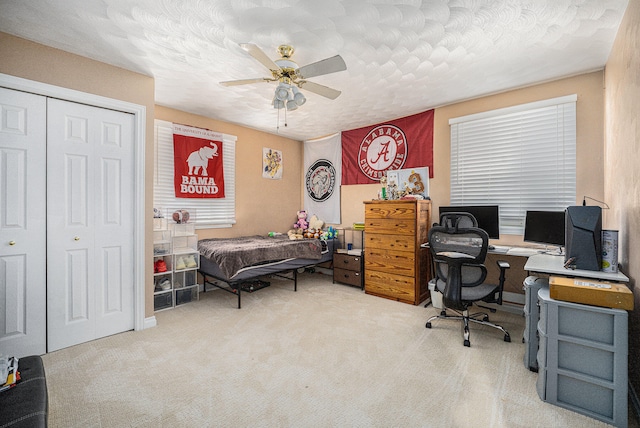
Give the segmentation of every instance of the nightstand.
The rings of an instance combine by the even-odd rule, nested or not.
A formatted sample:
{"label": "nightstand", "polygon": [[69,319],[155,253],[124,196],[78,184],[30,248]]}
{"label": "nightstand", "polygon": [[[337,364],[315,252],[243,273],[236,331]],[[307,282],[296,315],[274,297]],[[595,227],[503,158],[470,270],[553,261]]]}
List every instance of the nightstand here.
{"label": "nightstand", "polygon": [[354,255],[343,253],[334,253],[333,258],[333,283],[337,282],[359,287],[364,290],[363,273],[363,259],[362,255]]}

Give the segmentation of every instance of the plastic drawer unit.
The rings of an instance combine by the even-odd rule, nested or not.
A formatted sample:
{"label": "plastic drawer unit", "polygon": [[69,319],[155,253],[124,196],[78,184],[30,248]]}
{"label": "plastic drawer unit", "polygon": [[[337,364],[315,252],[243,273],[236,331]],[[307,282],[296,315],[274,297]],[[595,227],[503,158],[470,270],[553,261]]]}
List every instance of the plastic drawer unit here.
{"label": "plastic drawer unit", "polygon": [[538,327],[539,339],[537,392],[542,400],[600,420],[618,427],[626,427],[628,422],[627,395],[628,315],[625,310],[605,308],[556,300],[550,298],[548,289],[543,288],[538,291],[540,309]]}
{"label": "plastic drawer unit", "polygon": [[544,278],[533,276],[528,276],[524,281],[523,286],[525,293],[525,303],[524,307],[525,323],[525,327],[523,335],[523,343],[525,344],[524,363],[525,367],[530,370],[536,372],[538,371],[537,355],[538,351],[538,331],[537,331],[539,316],[538,291],[542,288],[549,288],[549,283],[548,278]]}

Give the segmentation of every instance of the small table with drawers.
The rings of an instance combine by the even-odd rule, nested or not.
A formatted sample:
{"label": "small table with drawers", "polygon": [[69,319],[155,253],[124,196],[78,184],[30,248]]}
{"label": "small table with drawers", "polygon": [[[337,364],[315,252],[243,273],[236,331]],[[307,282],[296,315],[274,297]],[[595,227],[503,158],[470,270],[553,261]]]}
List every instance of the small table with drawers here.
{"label": "small table with drawers", "polygon": [[333,256],[333,283],[338,282],[359,287],[364,290],[363,271],[363,256],[336,252]]}

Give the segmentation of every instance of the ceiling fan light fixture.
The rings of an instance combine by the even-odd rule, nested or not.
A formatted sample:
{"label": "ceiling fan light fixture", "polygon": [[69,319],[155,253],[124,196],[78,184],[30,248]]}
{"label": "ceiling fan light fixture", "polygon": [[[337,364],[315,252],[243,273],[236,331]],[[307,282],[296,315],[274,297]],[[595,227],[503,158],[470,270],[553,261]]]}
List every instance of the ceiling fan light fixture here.
{"label": "ceiling fan light fixture", "polygon": [[340,96],[340,91],[308,81],[309,78],[346,70],[346,65],[343,59],[338,55],[328,58],[300,67],[291,57],[295,49],[289,45],[281,45],[278,49],[281,58],[274,61],[256,45],[251,43],[241,43],[240,47],[270,71],[271,77],[236,80],[221,82],[222,86],[231,86],[267,82],[276,82],[277,86],[273,94],[272,107],[278,111],[278,126],[279,130],[280,110],[284,110],[285,122],[284,126],[287,127],[287,112],[294,110],[305,104],[307,100],[304,94],[299,91],[304,85],[304,89],[332,100]]}
{"label": "ceiling fan light fixture", "polygon": [[276,89],[275,92],[275,98],[283,102],[287,100],[289,96],[289,85],[288,85],[284,83],[280,83]]}
{"label": "ceiling fan light fixture", "polygon": [[293,94],[293,98],[297,106],[302,106],[306,101],[306,97],[299,91],[297,87],[293,87],[292,90]]}
{"label": "ceiling fan light fixture", "polygon": [[273,103],[274,108],[277,109],[281,109],[285,107],[285,104],[283,100],[280,100],[276,98],[274,98]]}
{"label": "ceiling fan light fixture", "polygon": [[291,99],[292,100],[288,100],[286,104],[286,107],[288,111],[296,110],[298,107],[298,105],[295,100]]}

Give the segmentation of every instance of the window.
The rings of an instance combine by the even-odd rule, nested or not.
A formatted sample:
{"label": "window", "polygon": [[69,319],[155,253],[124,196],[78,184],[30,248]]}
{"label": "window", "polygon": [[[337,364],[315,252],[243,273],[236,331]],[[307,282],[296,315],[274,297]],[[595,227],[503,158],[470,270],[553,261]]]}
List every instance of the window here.
{"label": "window", "polygon": [[525,214],[527,210],[564,210],[567,206],[575,204],[576,184],[576,95],[563,97],[451,119],[451,205],[500,205],[500,233],[523,235]]}
{"label": "window", "polygon": [[223,159],[225,190],[225,198],[217,199],[191,199],[175,197],[174,182],[173,131],[171,122],[156,120],[155,125],[154,197],[154,207],[161,208],[164,215],[179,209],[185,209],[195,217],[196,228],[215,228],[230,227],[236,223],[235,214],[235,145],[237,138],[223,133]]}

